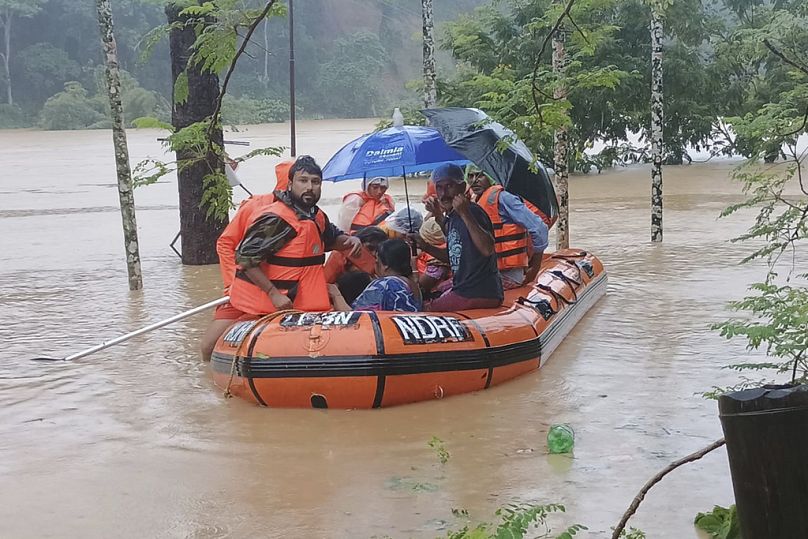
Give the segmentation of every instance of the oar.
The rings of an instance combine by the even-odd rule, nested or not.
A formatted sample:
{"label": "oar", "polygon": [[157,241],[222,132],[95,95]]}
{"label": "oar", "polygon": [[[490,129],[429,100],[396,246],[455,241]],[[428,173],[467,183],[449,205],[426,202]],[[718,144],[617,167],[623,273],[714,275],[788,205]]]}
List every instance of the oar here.
{"label": "oar", "polygon": [[35,361],[69,361],[81,358],[125,341],[153,330],[161,328],[172,323],[189,317],[204,311],[225,303],[229,301],[229,296],[220,298],[158,322],[87,349],[62,358],[37,357],[31,359]]}

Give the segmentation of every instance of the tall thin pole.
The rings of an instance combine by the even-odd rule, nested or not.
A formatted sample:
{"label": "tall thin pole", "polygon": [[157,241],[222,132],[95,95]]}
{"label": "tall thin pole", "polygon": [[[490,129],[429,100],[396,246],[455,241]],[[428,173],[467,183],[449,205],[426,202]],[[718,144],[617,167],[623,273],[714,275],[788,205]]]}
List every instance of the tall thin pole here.
{"label": "tall thin pole", "polygon": [[[568,130],[566,126],[562,126],[555,130],[554,140],[555,189],[558,197],[559,217],[556,226],[556,249],[569,249],[569,205],[568,182]],[[558,100],[565,100],[568,95],[567,83],[565,79],[567,67],[569,63],[565,47],[568,32],[562,23],[553,36],[552,41],[553,52],[552,59],[552,68],[559,80],[554,90],[554,98]],[[562,0],[553,0],[553,4],[562,4]]]}
{"label": "tall thin pole", "polygon": [[293,0],[288,0],[289,39],[289,68],[290,90],[290,149],[292,157],[296,156],[296,132],[295,77],[294,39],[294,27],[293,4]]}
{"label": "tall thin pole", "polygon": [[126,135],[123,124],[122,94],[119,71],[116,42],[114,36],[110,0],[97,0],[97,12],[106,63],[106,80],[110,105],[120,207],[122,219],[129,286],[130,290],[139,290],[143,287],[133,192],[133,188]]}
{"label": "tall thin pole", "polygon": [[662,169],[663,151],[663,22],[660,6],[652,3],[651,8],[651,88],[651,142],[652,146],[651,191],[651,242],[659,242],[663,241],[663,173]]}
{"label": "tall thin pole", "polygon": [[433,35],[433,13],[432,0],[421,0],[422,8],[423,55],[424,98],[424,103],[426,108],[433,108],[436,104],[436,79],[435,56],[435,47]]}

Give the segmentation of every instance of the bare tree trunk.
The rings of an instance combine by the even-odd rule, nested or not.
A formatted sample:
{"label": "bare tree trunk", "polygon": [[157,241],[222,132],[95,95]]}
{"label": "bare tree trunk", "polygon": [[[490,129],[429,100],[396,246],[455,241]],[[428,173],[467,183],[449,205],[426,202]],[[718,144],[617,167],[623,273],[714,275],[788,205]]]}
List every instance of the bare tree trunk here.
{"label": "bare tree trunk", "polygon": [[[559,216],[556,226],[556,249],[564,249],[569,247],[569,207],[568,184],[568,128],[564,126],[555,131],[554,159],[555,177],[555,190],[558,198]],[[565,45],[567,31],[561,24],[552,39],[553,54],[552,59],[552,67],[558,78],[559,82],[554,91],[554,98],[558,100],[566,99],[568,90],[564,78],[568,61],[566,56]],[[553,4],[562,4],[561,0],[553,0]]]}
{"label": "bare tree trunk", "polygon": [[11,43],[11,27],[12,17],[9,9],[7,8],[3,17],[1,17],[4,34],[4,52],[0,55],[3,59],[5,77],[7,89],[7,103],[12,106],[13,104],[10,69]]}
{"label": "bare tree trunk", "polygon": [[652,51],[651,60],[651,143],[652,147],[651,192],[651,242],[661,242],[663,238],[663,197],[662,184],[663,138],[663,33],[663,22],[659,10],[652,5],[651,10],[651,47]]}
{"label": "bare tree trunk", "polygon": [[423,65],[424,87],[424,102],[426,108],[431,108],[435,106],[437,98],[436,81],[435,48],[433,33],[433,15],[432,0],[421,0],[423,28]]}
{"label": "bare tree trunk", "polygon": [[116,163],[120,206],[123,226],[125,249],[130,290],[138,290],[143,288],[132,181],[126,134],[124,129],[120,79],[116,44],[113,31],[113,25],[110,0],[96,0],[99,26],[105,55],[106,69],[106,78],[112,123],[113,139]]}
{"label": "bare tree trunk", "polygon": [[[188,265],[214,264],[218,262],[215,244],[227,224],[227,220],[220,221],[214,216],[208,217],[202,203],[204,188],[203,178],[212,171],[219,170],[223,172],[223,163],[212,151],[206,159],[183,167],[177,172],[178,180],[182,263]],[[214,113],[219,93],[219,81],[217,76],[187,65],[196,36],[194,27],[184,27],[171,29],[169,41],[173,82],[187,67],[188,85],[188,98],[182,103],[174,103],[172,109],[172,125],[178,130],[210,117]],[[182,8],[175,4],[170,4],[164,9],[169,23],[177,22]],[[214,136],[215,144],[223,145],[222,129],[217,129]],[[177,151],[178,162],[189,159],[190,155]]]}
{"label": "bare tree trunk", "polygon": [[261,80],[266,90],[268,88],[269,76],[269,41],[268,30],[269,20],[268,18],[264,20],[263,28],[264,50],[264,57],[263,76]]}

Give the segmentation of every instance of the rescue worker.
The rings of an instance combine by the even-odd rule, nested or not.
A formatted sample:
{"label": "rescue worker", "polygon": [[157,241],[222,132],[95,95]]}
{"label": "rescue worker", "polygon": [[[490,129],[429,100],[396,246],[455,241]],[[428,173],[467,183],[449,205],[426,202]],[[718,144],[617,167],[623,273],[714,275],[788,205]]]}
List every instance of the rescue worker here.
{"label": "rescue worker", "polygon": [[[289,171],[295,161],[288,158],[275,166],[276,184],[272,192],[252,196],[242,202],[232,219],[217,240],[216,248],[219,259],[220,271],[224,287],[224,295],[229,295],[232,282],[236,272],[235,254],[237,246],[244,236],[247,228],[256,216],[255,212],[275,201],[275,191],[286,191],[289,181]],[[201,352],[203,360],[209,360],[216,342],[223,332],[236,320],[245,314],[235,308],[229,302],[216,307],[214,318],[201,340]]]}
{"label": "rescue worker", "polygon": [[540,268],[543,253],[548,245],[548,227],[540,218],[525,205],[521,198],[507,191],[474,165],[468,165],[466,169],[466,178],[474,197],[474,201],[486,212],[494,227],[495,246],[497,255],[497,265],[501,275],[504,289],[513,289],[529,284],[534,280]]}
{"label": "rescue worker", "polygon": [[289,172],[290,182],[286,191],[276,193],[276,201],[260,210],[250,225],[236,252],[237,269],[230,293],[232,306],[248,315],[255,317],[281,310],[294,308],[305,311],[328,311],[331,307],[323,266],[326,250],[348,251],[353,257],[359,254],[362,244],[358,238],[347,235],[330,222],[325,214],[316,206],[321,196],[322,170],[310,156],[300,156]]}
{"label": "rescue worker", "polygon": [[391,196],[386,194],[389,184],[388,179],[384,177],[375,177],[370,179],[363,179],[363,190],[347,194],[343,199],[337,222],[340,228],[353,234],[367,226],[379,226],[395,209],[395,205]]}

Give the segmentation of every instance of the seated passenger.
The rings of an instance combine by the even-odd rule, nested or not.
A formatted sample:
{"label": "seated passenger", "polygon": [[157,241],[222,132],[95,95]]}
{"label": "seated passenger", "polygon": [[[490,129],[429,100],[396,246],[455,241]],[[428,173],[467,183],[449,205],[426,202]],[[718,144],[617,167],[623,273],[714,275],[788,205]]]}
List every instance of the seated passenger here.
{"label": "seated passenger", "polygon": [[352,304],[362,293],[373,280],[369,273],[360,271],[349,271],[340,276],[335,283],[340,293],[345,301],[348,305]]}
{"label": "seated passenger", "polygon": [[329,291],[335,310],[345,311],[354,310],[395,311],[407,311],[416,312],[421,310],[422,305],[419,289],[413,273],[411,258],[411,247],[406,241],[398,239],[384,241],[379,247],[377,253],[377,273],[379,277],[373,280],[353,302],[349,304],[335,285],[329,285]]}
{"label": "seated passenger", "polygon": [[[451,271],[448,262],[441,261],[423,250],[419,255],[416,262],[419,275],[419,284],[424,297],[433,297],[433,291],[441,288],[441,284],[451,280]],[[434,217],[429,217],[423,224],[419,230],[419,234],[423,241],[430,245],[440,249],[446,249],[446,239],[443,231],[436,221]]]}
{"label": "seated passenger", "polygon": [[[283,161],[275,166],[276,182],[274,190],[270,193],[255,195],[241,202],[237,211],[218,239],[216,245],[222,279],[224,286],[224,294],[229,295],[230,287],[236,272],[235,254],[237,246],[243,238],[247,228],[255,217],[254,213],[274,202],[276,191],[286,191],[289,181],[289,171],[294,163],[294,159]],[[236,320],[245,314],[235,308],[228,302],[217,307],[214,313],[214,319],[200,341],[202,359],[208,362],[217,341],[223,332]]]}
{"label": "seated passenger", "polygon": [[375,254],[379,244],[388,239],[387,234],[379,227],[371,226],[363,229],[355,235],[361,242],[363,247],[358,257],[349,257],[340,252],[332,252],[325,264],[324,269],[327,283],[337,283],[339,278],[347,272],[363,272],[375,277],[376,258]]}
{"label": "seated passenger", "polygon": [[402,208],[387,217],[380,227],[387,235],[389,239],[402,239],[406,238],[408,234],[418,231],[423,222],[423,216],[419,211],[411,208]]}
{"label": "seated passenger", "polygon": [[237,269],[230,292],[230,302],[235,308],[252,317],[292,308],[307,311],[326,311],[331,309],[323,267],[326,250],[346,250],[357,255],[361,248],[360,240],[344,233],[328,221],[327,216],[316,206],[321,196],[322,170],[310,156],[300,156],[289,171],[290,181],[286,192],[276,192],[276,201],[257,212],[236,251]]}
{"label": "seated passenger", "polygon": [[498,266],[505,290],[516,288],[532,283],[539,271],[543,253],[548,245],[548,227],[540,218],[525,205],[521,198],[507,191],[474,165],[467,165],[467,181],[474,195],[474,200],[486,213],[493,224]]}
{"label": "seated passenger", "polygon": [[337,223],[340,228],[353,234],[368,226],[379,226],[395,209],[395,205],[391,196],[386,194],[389,185],[386,177],[375,177],[370,179],[363,179],[363,190],[345,195],[338,216]]}
{"label": "seated passenger", "polygon": [[501,279],[498,270],[492,223],[483,209],[468,200],[465,195],[466,184],[463,171],[459,166],[452,164],[438,166],[433,172],[432,178],[436,187],[437,197],[430,198],[426,204],[427,210],[431,212],[447,237],[447,249],[441,249],[428,244],[422,238],[418,238],[418,247],[440,260],[449,262],[452,273],[452,288],[428,305],[427,311],[452,311],[482,308],[494,308],[501,305],[504,297]]}

